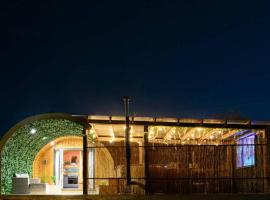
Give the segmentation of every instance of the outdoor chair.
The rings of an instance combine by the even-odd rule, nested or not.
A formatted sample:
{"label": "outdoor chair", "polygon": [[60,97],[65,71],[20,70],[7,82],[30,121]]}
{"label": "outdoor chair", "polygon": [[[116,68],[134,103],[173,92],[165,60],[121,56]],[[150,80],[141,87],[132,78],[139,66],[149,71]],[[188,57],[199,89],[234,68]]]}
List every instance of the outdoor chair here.
{"label": "outdoor chair", "polygon": [[14,177],[12,177],[12,194],[32,194],[32,192],[35,194],[39,193],[42,194],[46,193],[46,184],[44,183],[40,183],[40,179],[36,178],[29,178],[29,175],[27,174],[14,174]]}

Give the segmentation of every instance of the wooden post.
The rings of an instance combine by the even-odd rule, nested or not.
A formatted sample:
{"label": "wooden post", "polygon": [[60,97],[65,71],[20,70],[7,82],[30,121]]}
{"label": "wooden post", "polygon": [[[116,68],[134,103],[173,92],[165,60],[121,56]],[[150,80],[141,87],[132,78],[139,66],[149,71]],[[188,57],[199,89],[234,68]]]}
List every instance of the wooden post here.
{"label": "wooden post", "polygon": [[87,134],[87,129],[88,128],[84,127],[83,132],[83,195],[87,195],[88,193],[88,155]]}
{"label": "wooden post", "polygon": [[265,193],[268,193],[269,191],[268,189],[270,184],[269,181],[270,181],[269,176],[270,178],[270,129],[268,128],[266,128],[265,131],[265,137],[264,144],[266,140],[266,148],[265,155],[266,153],[265,158],[266,158],[265,161],[264,166],[265,164],[265,173],[264,175],[265,179],[264,183]]}
{"label": "wooden post", "polygon": [[149,143],[148,138],[148,126],[144,126],[144,169],[145,185],[145,194],[149,194],[149,187],[148,189],[149,183],[148,179],[149,177],[149,171],[148,154],[148,144],[149,146],[148,141]]}
{"label": "wooden post", "polygon": [[235,148],[237,148],[237,146],[233,145],[229,146],[231,147],[231,170],[232,168],[231,175],[231,193],[236,193],[236,189],[235,176],[235,171],[236,161],[235,157],[237,156],[236,153]]}

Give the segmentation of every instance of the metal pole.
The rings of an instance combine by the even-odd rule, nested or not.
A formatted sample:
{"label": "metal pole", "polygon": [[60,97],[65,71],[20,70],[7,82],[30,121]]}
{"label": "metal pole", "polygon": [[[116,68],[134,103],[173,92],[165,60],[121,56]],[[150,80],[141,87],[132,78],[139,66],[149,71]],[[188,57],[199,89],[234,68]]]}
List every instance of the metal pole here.
{"label": "metal pole", "polygon": [[149,173],[148,155],[148,144],[149,146],[148,141],[148,126],[144,126],[144,168],[145,184],[145,194],[148,194],[149,193],[149,189],[148,187],[149,183],[148,179]]}
{"label": "metal pole", "polygon": [[83,132],[83,195],[87,195],[88,193],[88,157],[87,140],[87,131],[86,127],[84,127]]}
{"label": "metal pole", "polygon": [[[131,180],[130,163],[131,154],[130,145],[130,133],[129,110],[129,106],[130,98],[128,97],[124,97],[123,100],[124,100],[125,108],[125,126],[126,124],[125,133],[125,137],[126,155],[126,182],[127,186],[129,186],[131,184]],[[127,187],[128,191],[130,189],[128,189],[129,187]]]}

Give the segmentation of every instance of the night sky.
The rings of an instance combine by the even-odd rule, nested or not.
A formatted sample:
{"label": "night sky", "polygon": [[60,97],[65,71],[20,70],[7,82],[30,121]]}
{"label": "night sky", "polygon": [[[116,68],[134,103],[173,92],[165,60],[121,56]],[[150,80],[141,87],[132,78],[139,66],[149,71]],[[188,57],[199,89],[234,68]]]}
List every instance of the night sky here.
{"label": "night sky", "polygon": [[49,112],[62,112],[74,114],[124,115],[122,96],[127,95],[132,96],[131,110],[134,115],[208,118],[226,116],[236,113],[243,117],[258,120],[270,120],[270,95],[269,91],[270,59],[270,0],[256,1],[252,0],[191,0],[161,1],[157,0],[115,1],[57,1],[53,0],[39,1],[10,1],[1,1],[0,12],[1,23],[0,42],[0,85],[1,89],[0,108],[0,134],[4,133],[14,124],[28,116]]}

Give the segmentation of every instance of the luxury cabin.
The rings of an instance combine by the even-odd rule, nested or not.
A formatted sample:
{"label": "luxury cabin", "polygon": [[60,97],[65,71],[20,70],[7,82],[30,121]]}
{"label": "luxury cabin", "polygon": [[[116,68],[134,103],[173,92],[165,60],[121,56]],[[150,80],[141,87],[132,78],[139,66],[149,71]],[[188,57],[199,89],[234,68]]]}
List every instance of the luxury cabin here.
{"label": "luxury cabin", "polygon": [[269,132],[270,122],[256,122],[248,120],[179,119],[174,118],[131,117],[127,118],[116,116],[81,116],[65,114],[44,114],[25,119],[14,126],[2,137],[0,146],[1,154],[1,195],[31,195],[35,194],[50,195],[81,195],[142,194],[172,193],[187,194],[200,193],[204,194],[217,193],[270,193],[269,175],[270,153]]}

